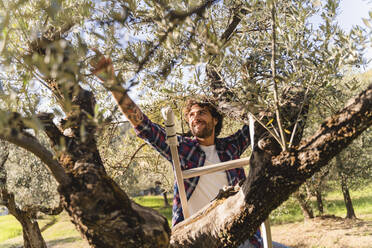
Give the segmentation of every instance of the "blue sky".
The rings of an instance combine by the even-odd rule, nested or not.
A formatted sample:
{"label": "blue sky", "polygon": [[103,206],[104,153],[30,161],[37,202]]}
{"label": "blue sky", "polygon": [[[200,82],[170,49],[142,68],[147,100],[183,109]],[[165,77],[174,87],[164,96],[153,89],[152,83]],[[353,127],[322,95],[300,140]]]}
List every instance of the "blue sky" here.
{"label": "blue sky", "polygon": [[[372,11],[372,0],[341,0],[340,7],[340,14],[338,17],[339,23],[344,30],[348,31],[354,25],[359,25],[363,27],[366,27],[361,18],[369,18],[369,12]],[[367,59],[372,59],[372,47],[370,46],[366,54]],[[372,68],[372,64],[371,62],[367,68]]]}
{"label": "blue sky", "polygon": [[368,18],[369,14],[367,13],[372,10],[372,1],[370,0],[342,0],[340,4],[340,13],[339,18],[340,24],[345,30],[349,30],[353,25],[358,25],[365,26],[362,20],[362,18]]}

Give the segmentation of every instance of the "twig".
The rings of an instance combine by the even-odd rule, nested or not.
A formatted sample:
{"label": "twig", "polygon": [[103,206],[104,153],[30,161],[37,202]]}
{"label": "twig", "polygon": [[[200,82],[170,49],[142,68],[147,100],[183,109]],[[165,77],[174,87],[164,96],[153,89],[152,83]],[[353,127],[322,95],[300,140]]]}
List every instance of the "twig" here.
{"label": "twig", "polygon": [[[294,128],[293,128],[291,136],[288,147],[290,148],[292,145],[295,134],[297,130],[297,128],[299,121],[300,116],[302,112],[302,110],[304,106],[307,101],[307,95],[309,91],[309,86],[306,90],[303,102],[302,103],[298,114],[296,119]],[[310,82],[311,84],[312,79],[311,77]]]}
{"label": "twig", "polygon": [[128,163],[127,168],[128,168],[135,157],[140,150],[146,145],[148,144],[146,143],[142,143],[144,144],[141,144],[133,154],[130,159]]}
{"label": "twig", "polygon": [[136,79],[139,73],[143,70],[144,66],[148,63],[154,54],[166,40],[169,34],[173,32],[175,28],[179,26],[179,24],[183,22],[186,18],[191,16],[194,14],[201,16],[205,9],[211,6],[211,5],[220,0],[208,0],[204,2],[204,3],[197,7],[189,11],[185,12],[178,12],[174,11],[170,12],[169,16],[170,26],[166,31],[160,38],[158,44],[155,45],[152,49],[148,51],[144,59],[139,62],[138,67],[135,74],[129,82],[129,86],[128,89],[129,89],[137,84]]}
{"label": "twig", "polygon": [[278,125],[281,139],[280,145],[281,144],[283,151],[286,151],[287,149],[286,141],[281,121],[280,115],[279,104],[278,93],[278,89],[276,81],[276,71],[275,64],[276,44],[276,35],[275,8],[275,1],[273,1],[272,9],[271,13],[272,23],[272,52],[271,65],[272,75],[274,87],[274,91],[275,111]]}

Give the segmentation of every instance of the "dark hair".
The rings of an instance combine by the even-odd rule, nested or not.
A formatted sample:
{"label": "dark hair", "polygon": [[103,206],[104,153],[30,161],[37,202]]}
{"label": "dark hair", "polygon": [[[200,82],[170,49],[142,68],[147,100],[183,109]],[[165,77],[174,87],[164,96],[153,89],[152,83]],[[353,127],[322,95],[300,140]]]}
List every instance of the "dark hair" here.
{"label": "dark hair", "polygon": [[203,108],[207,108],[210,113],[211,113],[212,117],[216,118],[217,119],[217,123],[215,127],[215,137],[216,137],[220,134],[223,124],[223,117],[217,110],[212,103],[205,101],[200,101],[192,99],[189,99],[187,102],[183,112],[184,112],[184,116],[186,121],[188,122],[188,114],[190,113],[191,109],[194,105],[196,105]]}

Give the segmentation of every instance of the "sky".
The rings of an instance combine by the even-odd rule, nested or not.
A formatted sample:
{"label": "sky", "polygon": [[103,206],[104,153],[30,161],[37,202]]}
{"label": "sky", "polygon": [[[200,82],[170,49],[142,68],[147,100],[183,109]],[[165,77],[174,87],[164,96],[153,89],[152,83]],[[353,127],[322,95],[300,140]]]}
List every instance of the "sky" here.
{"label": "sky", "polygon": [[369,14],[370,13],[367,12],[372,11],[372,1],[370,0],[342,0],[340,4],[340,13],[339,18],[340,24],[345,30],[349,30],[353,25],[357,25],[365,26],[362,20],[362,18],[368,18]]}
{"label": "sky", "polygon": [[[359,25],[363,27],[367,28],[362,19],[363,18],[369,19],[369,12],[372,11],[372,0],[341,0],[340,7],[340,13],[338,19],[340,25],[345,31],[349,31],[354,25]],[[370,45],[367,51],[366,56],[367,59],[372,59],[372,48]],[[372,62],[370,62],[367,68],[372,69]]]}

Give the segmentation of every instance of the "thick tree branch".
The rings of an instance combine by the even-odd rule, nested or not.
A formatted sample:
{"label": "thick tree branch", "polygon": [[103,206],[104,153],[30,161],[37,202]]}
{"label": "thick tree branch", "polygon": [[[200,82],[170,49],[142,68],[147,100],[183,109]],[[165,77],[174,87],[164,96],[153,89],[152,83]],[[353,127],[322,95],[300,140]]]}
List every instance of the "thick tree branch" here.
{"label": "thick tree branch", "polygon": [[44,130],[47,135],[52,142],[52,146],[59,145],[62,143],[69,143],[70,140],[69,137],[65,136],[54,123],[53,121],[54,115],[50,113],[39,113],[37,116],[38,119],[43,125]]}
{"label": "thick tree branch", "polygon": [[[301,165],[299,168],[303,173],[312,173],[319,170],[324,165],[333,157],[345,148],[357,137],[364,131],[372,125],[372,83],[366,90],[359,94],[359,96],[350,100],[345,108],[340,111],[323,123],[318,131],[311,137],[305,140],[298,148]],[[314,161],[308,156],[314,156],[318,158],[318,161]]]}
{"label": "thick tree branch", "polygon": [[[82,88],[79,84],[79,63],[79,59],[76,52],[73,47],[68,41],[63,39],[61,34],[57,31],[51,30],[41,35],[41,37],[30,44],[30,54],[25,56],[26,59],[35,56],[48,57],[55,57],[62,56],[64,61],[60,63],[54,62],[53,66],[49,64],[43,59],[34,65],[50,79],[46,81],[57,97],[60,105],[65,112],[66,116],[61,122],[61,129],[64,131],[68,130],[70,134],[68,138],[63,135],[55,126],[48,115],[44,114],[39,118],[45,125],[45,131],[54,144],[60,144],[66,148],[62,153],[57,149],[58,158],[64,168],[72,169],[74,162],[83,158],[88,161],[104,170],[99,154],[96,143],[95,136],[90,134],[96,133],[97,124],[91,119],[94,115],[95,101],[93,93]],[[58,67],[58,73],[52,73],[54,67]],[[67,32],[69,25],[62,31]]]}
{"label": "thick tree branch", "polygon": [[248,14],[248,10],[244,8],[240,8],[234,15],[231,22],[228,26],[224,32],[221,37],[221,40],[225,42],[225,41],[229,40],[232,35],[235,31],[237,26],[238,26],[241,21],[243,16],[247,14]]}

